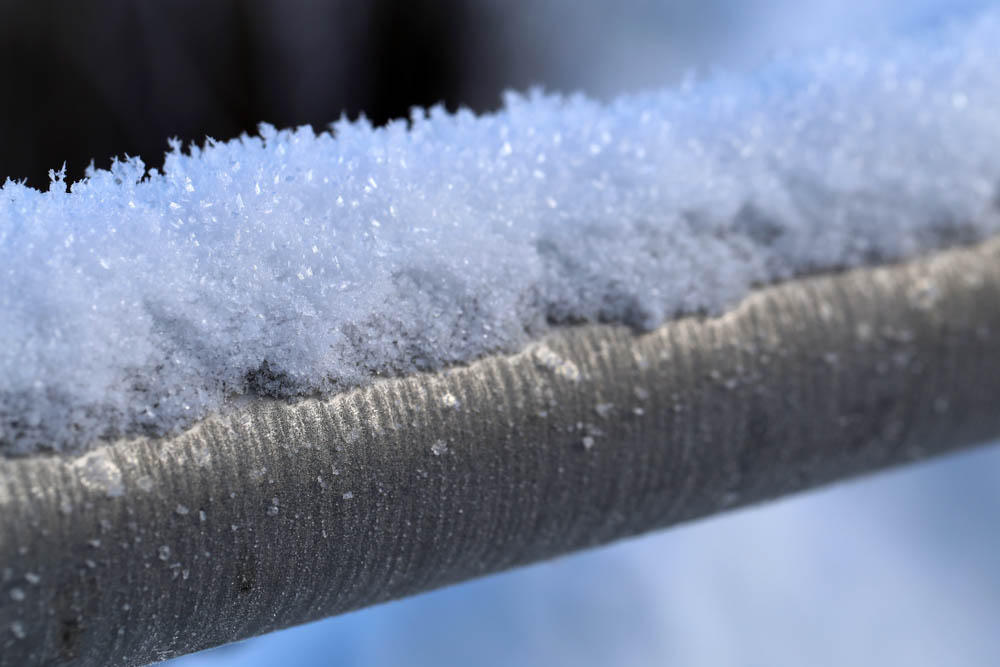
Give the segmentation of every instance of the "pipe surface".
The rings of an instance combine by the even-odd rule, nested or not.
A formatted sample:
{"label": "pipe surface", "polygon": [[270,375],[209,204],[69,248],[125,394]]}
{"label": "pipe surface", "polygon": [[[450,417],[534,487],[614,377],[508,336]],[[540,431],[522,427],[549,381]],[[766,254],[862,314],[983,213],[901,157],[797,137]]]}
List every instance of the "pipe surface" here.
{"label": "pipe surface", "polygon": [[645,335],[605,324],[563,328],[514,355],[493,357],[439,373],[392,379],[334,396],[287,402],[258,398],[242,400],[175,437],[102,443],[84,454],[0,459],[0,664],[138,665],[153,662],[441,586],[995,438],[1000,431],[1000,239],[900,264],[807,278],[757,290],[721,318],[681,318]]}

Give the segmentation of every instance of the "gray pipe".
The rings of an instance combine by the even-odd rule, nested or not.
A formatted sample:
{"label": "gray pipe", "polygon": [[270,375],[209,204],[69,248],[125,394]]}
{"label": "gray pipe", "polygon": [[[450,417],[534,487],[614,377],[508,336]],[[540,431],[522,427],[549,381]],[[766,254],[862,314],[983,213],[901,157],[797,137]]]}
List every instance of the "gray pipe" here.
{"label": "gray pipe", "polygon": [[999,239],[904,264],[801,279],[758,290],[722,318],[682,318],[644,336],[610,325],[567,327],[513,356],[494,357],[441,373],[385,381],[336,396],[290,402],[248,399],[174,437],[103,444],[82,455],[0,459],[0,664],[135,665],[149,663],[426,590],[994,438],[1000,434],[1000,246]]}

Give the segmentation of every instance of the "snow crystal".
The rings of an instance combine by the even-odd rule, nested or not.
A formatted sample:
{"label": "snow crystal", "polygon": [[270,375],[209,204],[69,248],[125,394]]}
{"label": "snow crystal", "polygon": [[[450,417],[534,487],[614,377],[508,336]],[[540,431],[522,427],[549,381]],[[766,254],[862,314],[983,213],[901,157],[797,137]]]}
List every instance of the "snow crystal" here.
{"label": "snow crystal", "polygon": [[70,468],[78,473],[78,478],[86,487],[104,492],[110,498],[119,497],[124,494],[124,486],[120,469],[108,456],[104,451],[94,451],[72,462]]}
{"label": "snow crystal", "polygon": [[479,117],[435,108],[381,128],[342,119],[328,133],[260,127],[260,135],[183,150],[175,141],[162,172],[147,173],[138,159],[118,163],[68,187],[57,172],[47,193],[8,181],[0,193],[0,449],[7,455],[84,446],[98,438],[171,432],[220,407],[226,396],[241,394],[292,395],[335,391],[383,376],[437,368],[501,351],[514,351],[560,322],[612,321],[647,330],[680,313],[719,312],[757,285],[805,273],[906,257],[929,249],[981,239],[1000,230],[1000,49],[1000,9],[907,42],[778,59],[751,76],[718,75],[673,89],[621,97],[606,104],[575,96],[508,94],[502,111]]}
{"label": "snow crystal", "polygon": [[610,403],[600,403],[594,406],[595,412],[603,419],[604,419],[610,416],[614,410],[614,404]]}

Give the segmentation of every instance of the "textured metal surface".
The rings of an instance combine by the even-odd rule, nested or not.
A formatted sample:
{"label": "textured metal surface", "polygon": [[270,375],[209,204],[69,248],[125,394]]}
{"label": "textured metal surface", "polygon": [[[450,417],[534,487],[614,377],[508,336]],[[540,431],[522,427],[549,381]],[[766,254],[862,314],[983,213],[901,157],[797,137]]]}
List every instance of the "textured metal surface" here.
{"label": "textured metal surface", "polygon": [[996,437],[1000,427],[1000,240],[903,265],[800,280],[758,291],[721,319],[681,319],[645,336],[607,325],[564,329],[514,356],[490,358],[449,372],[392,380],[323,400],[245,402],[175,438],[107,443],[82,456],[0,460],[0,665],[53,664],[121,665],[147,663],[409,594]]}

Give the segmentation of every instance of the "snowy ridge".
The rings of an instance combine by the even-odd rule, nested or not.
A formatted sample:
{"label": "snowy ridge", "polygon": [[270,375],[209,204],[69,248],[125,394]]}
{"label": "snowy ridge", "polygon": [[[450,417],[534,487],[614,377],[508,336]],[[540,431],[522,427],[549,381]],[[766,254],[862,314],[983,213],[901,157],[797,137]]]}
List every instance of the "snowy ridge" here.
{"label": "snowy ridge", "polygon": [[780,58],[750,77],[717,76],[674,89],[621,97],[606,105],[579,96],[507,95],[503,110],[486,116],[430,110],[376,130],[363,121],[334,123],[331,133],[261,127],[259,136],[169,152],[163,172],[147,175],[139,160],[122,161],[67,188],[57,173],[45,194],[9,180],[0,191],[0,448],[6,454],[78,447],[103,436],[170,432],[219,407],[230,393],[285,395],[334,391],[384,375],[432,369],[519,347],[558,322],[613,321],[649,329],[680,313],[721,312],[754,286],[806,273],[891,260],[1000,232],[1000,11],[990,11],[975,20],[908,42],[859,51]]}

